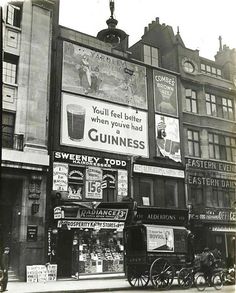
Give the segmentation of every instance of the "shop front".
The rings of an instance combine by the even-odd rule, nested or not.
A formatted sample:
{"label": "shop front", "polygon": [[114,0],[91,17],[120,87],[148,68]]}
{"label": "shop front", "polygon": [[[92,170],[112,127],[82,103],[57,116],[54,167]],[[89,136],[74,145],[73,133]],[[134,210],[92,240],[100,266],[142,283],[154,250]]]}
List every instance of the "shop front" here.
{"label": "shop front", "polygon": [[89,203],[84,202],[83,205],[87,204],[87,208],[81,205],[66,206],[54,207],[54,219],[55,217],[57,235],[54,240],[55,246],[53,261],[58,264],[58,277],[74,277],[78,278],[90,274],[112,274],[123,273],[124,269],[124,258],[123,231],[125,224],[128,219],[128,205],[124,203],[118,203],[110,204],[111,208],[104,203],[100,203],[96,207]]}
{"label": "shop front", "polygon": [[111,157],[94,156],[89,154],[55,151],[53,154],[52,195],[53,209],[50,214],[53,215],[49,232],[49,244],[48,255],[50,261],[58,264],[58,277],[69,277],[73,276],[78,278],[84,275],[92,274],[111,273],[123,273],[123,231],[126,221],[129,221],[129,209],[132,208],[132,202],[124,202],[128,197],[128,162],[117,155],[115,159]]}

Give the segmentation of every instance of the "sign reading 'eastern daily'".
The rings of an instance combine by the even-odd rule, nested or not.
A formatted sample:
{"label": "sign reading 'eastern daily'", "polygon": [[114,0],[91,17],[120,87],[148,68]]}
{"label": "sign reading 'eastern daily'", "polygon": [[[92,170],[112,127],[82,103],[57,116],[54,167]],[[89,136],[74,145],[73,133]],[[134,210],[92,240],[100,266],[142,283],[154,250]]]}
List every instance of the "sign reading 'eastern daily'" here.
{"label": "sign reading 'eastern daily'", "polygon": [[148,157],[148,149],[147,116],[147,112],[99,101],[92,100],[88,98],[63,93],[62,98],[62,117],[61,140],[61,144],[77,147],[87,148],[100,150],[117,153]]}

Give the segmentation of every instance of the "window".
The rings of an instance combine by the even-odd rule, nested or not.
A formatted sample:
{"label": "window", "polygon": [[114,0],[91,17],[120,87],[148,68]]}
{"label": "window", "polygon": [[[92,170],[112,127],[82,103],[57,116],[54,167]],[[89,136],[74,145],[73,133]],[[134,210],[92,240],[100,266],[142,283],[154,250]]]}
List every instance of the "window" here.
{"label": "window", "polygon": [[208,64],[201,63],[201,72],[217,77],[221,77],[222,76],[222,72],[221,69],[220,69]]}
{"label": "window", "polygon": [[164,185],[164,193],[165,207],[178,207],[178,185],[176,181],[172,180],[165,180]]}
{"label": "window", "polygon": [[199,136],[199,132],[197,131],[188,130],[187,132],[188,142],[188,151],[190,156],[200,157],[200,147]]}
{"label": "window", "polygon": [[157,48],[146,45],[144,45],[144,62],[151,65],[156,66],[160,65],[159,64],[158,59],[158,50]]}
{"label": "window", "polygon": [[223,97],[218,97],[212,94],[207,93],[205,94],[206,102],[206,109],[207,115],[210,115],[216,117],[223,118],[229,120],[233,120],[234,118],[233,103],[232,99]]}
{"label": "window", "polygon": [[140,179],[140,195],[142,198],[142,205],[153,205],[153,180],[151,179]]}
{"label": "window", "polygon": [[203,190],[202,186],[191,186],[191,201],[194,207],[195,206],[203,205]]}
{"label": "window", "polygon": [[212,193],[212,206],[215,207],[221,207],[228,208],[232,207],[232,205],[234,198],[234,190],[232,189],[224,189],[217,187],[219,188],[213,188]]}
{"label": "window", "polygon": [[190,89],[185,89],[186,105],[186,110],[189,112],[195,113],[199,112],[197,110],[197,98],[196,91],[194,91]]}
{"label": "window", "polygon": [[236,162],[236,139],[231,137],[221,135],[213,134],[215,133],[210,133],[208,134],[209,146],[209,154],[210,158],[221,160],[229,161],[232,162]]}
{"label": "window", "polygon": [[6,23],[16,27],[20,27],[21,17],[21,8],[11,4],[10,3],[7,7],[7,14]]}
{"label": "window", "polygon": [[3,66],[3,82],[8,83],[16,84],[17,82],[17,71],[18,57],[10,54],[5,53],[4,55]]}
{"label": "window", "polygon": [[7,112],[3,112],[2,115],[2,147],[7,148],[13,148],[14,138],[15,117],[15,114],[13,113]]}

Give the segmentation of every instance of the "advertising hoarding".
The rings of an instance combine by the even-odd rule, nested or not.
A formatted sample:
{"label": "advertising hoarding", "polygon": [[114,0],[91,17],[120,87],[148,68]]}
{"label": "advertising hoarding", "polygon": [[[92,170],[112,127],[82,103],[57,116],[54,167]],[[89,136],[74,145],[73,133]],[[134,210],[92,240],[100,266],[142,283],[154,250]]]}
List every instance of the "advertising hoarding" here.
{"label": "advertising hoarding", "polygon": [[151,226],[147,226],[147,249],[149,252],[154,251],[170,252],[174,252],[174,236],[173,229],[171,228],[165,227]]}
{"label": "advertising hoarding", "polygon": [[61,144],[69,146],[77,147],[123,154],[148,157],[148,141],[147,118],[147,112],[122,106],[112,104],[79,96],[64,93],[62,94],[61,139]]}
{"label": "advertising hoarding", "polygon": [[180,142],[179,127],[179,120],[175,118],[164,116],[156,113],[155,118],[156,139],[157,145],[157,156],[169,157],[171,159],[177,162],[181,162]]}
{"label": "advertising hoarding", "polygon": [[63,61],[62,84],[62,90],[98,98],[105,100],[132,106],[140,108],[147,109],[146,78],[146,70],[144,66],[136,64],[120,59],[86,48],[67,42],[63,42]]}
{"label": "advertising hoarding", "polygon": [[156,70],[154,70],[154,87],[155,107],[155,111],[165,114],[174,116],[178,116],[177,94],[177,80],[175,76],[171,74],[163,72]]}

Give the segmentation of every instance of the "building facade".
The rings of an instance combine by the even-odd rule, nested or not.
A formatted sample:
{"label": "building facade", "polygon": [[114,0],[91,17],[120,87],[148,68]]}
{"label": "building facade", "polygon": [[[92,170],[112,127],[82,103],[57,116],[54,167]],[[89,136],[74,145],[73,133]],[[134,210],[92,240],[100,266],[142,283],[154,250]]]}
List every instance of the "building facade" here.
{"label": "building facade", "polygon": [[47,180],[49,170],[48,137],[49,102],[51,49],[52,27],[52,4],[48,1],[18,1],[5,5],[2,10],[2,32],[3,48],[2,79],[3,83],[2,118],[2,146],[0,212],[1,234],[1,253],[4,246],[9,246],[11,258],[10,263],[11,269],[20,279],[25,280],[26,265],[35,264],[44,264],[45,258],[45,236]]}
{"label": "building facade", "polygon": [[[209,60],[200,56],[199,51],[186,48],[179,32],[175,35],[171,27],[160,23],[158,18],[146,27],[141,40],[129,49],[134,58],[152,63],[164,68],[178,72],[180,76],[180,89],[178,98],[181,105],[181,133],[183,145],[183,153],[186,169],[186,196],[191,218],[190,226],[195,235],[195,245],[196,252],[200,252],[205,247],[216,248],[220,250],[223,256],[229,264],[235,263],[235,201],[236,197],[235,188],[236,184],[235,173],[236,160],[235,155],[235,131],[236,127],[235,118],[235,93],[236,53],[235,49],[229,49],[225,44],[223,47],[221,36],[219,40],[219,50],[215,56],[215,61]],[[154,52],[159,58],[157,62],[154,57]]]}
{"label": "building facade", "polygon": [[[116,28],[117,22],[114,18],[111,6],[111,17],[107,20],[108,28],[101,31],[94,37],[59,25],[59,1],[24,1],[17,4],[9,3],[3,11],[3,81],[2,176],[1,211],[2,245],[10,245],[12,251],[11,266],[18,276],[24,278],[26,265],[52,263],[58,264],[58,277],[67,277],[106,273],[124,273],[123,229],[126,224],[132,223],[138,210],[140,219],[152,215],[153,219],[161,214],[165,225],[175,226],[175,219],[183,219],[177,223],[187,226],[186,213],[189,208],[190,229],[194,232],[197,253],[205,246],[219,248],[228,261],[235,256],[234,246],[235,240],[235,140],[235,51],[221,46],[214,62],[201,57],[198,51],[186,48],[179,32],[175,35],[172,28],[155,20],[147,27],[141,40],[129,48],[127,33]],[[208,237],[202,239],[202,233]]]}

